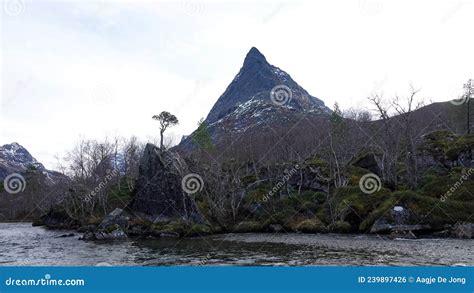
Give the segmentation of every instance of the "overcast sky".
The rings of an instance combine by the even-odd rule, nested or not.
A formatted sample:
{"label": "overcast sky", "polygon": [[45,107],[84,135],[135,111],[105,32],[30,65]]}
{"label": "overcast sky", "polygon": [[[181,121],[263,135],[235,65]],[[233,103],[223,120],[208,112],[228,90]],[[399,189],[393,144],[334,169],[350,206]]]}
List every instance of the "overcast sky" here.
{"label": "overcast sky", "polygon": [[193,131],[199,119],[205,116],[241,67],[245,55],[252,46],[258,47],[270,63],[286,71],[311,94],[321,99],[331,108],[336,100],[343,109],[367,106],[366,98],[372,91],[383,91],[386,96],[406,93],[410,83],[421,89],[420,95],[428,101],[444,101],[456,98],[466,80],[474,77],[474,53],[473,49],[474,5],[473,1],[402,1],[353,0],[341,1],[242,1],[238,2],[189,0],[167,1],[109,1],[101,2],[78,1],[4,0],[1,9],[1,49],[0,144],[19,142],[48,167],[54,168],[54,155],[63,156],[80,137],[94,138],[135,135],[145,141],[158,134],[157,123],[150,118],[164,109],[176,114],[181,123],[171,131],[176,138]]}

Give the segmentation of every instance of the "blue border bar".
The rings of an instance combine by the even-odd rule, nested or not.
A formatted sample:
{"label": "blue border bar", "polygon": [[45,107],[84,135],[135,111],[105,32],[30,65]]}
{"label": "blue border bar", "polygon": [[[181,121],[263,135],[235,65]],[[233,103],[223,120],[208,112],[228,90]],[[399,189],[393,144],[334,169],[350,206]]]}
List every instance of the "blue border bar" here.
{"label": "blue border bar", "polygon": [[[455,292],[474,293],[474,267],[0,267],[0,292],[137,292],[293,292],[418,292]],[[58,280],[74,282],[84,281],[84,285],[68,286],[57,286]],[[39,281],[39,285],[24,285],[28,282]],[[458,283],[447,283],[452,277],[457,279]],[[427,283],[419,283],[420,279]]]}

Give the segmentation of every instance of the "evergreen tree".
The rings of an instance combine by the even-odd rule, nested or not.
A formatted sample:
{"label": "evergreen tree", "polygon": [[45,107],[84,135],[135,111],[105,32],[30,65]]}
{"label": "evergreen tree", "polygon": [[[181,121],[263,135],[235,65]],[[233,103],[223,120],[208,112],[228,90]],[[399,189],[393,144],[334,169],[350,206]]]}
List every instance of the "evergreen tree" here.
{"label": "evergreen tree", "polygon": [[208,123],[202,118],[198,123],[198,128],[192,136],[192,139],[194,143],[204,150],[209,150],[213,148],[214,146],[212,140],[211,135],[209,131]]}

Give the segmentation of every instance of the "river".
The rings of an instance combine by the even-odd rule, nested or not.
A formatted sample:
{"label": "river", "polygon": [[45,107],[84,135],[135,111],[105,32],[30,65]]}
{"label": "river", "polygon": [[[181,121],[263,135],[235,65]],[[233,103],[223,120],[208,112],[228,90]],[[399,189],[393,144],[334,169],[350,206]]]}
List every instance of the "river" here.
{"label": "river", "polygon": [[74,232],[68,231],[47,230],[41,227],[32,227],[31,223],[0,223],[0,266],[104,266],[113,265],[125,266],[142,265],[146,266],[165,265],[263,265],[287,266],[312,265],[383,265],[393,265],[408,266],[413,265],[428,266],[435,265],[458,266],[474,266],[474,240],[446,239],[389,240],[375,235],[295,234],[226,234],[210,236],[202,238],[188,238],[184,239],[170,238],[154,240],[146,239],[101,243],[80,241],[77,233],[70,237],[61,237]]}

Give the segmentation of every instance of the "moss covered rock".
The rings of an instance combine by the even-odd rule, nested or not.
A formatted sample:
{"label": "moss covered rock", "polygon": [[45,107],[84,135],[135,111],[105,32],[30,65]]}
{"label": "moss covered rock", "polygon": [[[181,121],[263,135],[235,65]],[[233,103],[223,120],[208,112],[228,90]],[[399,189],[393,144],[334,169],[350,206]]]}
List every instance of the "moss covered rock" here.
{"label": "moss covered rock", "polygon": [[314,218],[307,219],[297,222],[292,225],[293,230],[299,231],[305,233],[318,233],[325,232],[327,231],[326,227],[322,221],[318,218],[316,217],[312,217]]}
{"label": "moss covered rock", "polygon": [[243,221],[233,227],[233,232],[238,233],[260,232],[262,232],[264,229],[264,224],[260,222],[256,221]]}
{"label": "moss covered rock", "polygon": [[351,226],[352,225],[347,222],[343,221],[336,221],[328,226],[328,230],[335,233],[348,233],[352,231],[353,230]]}

